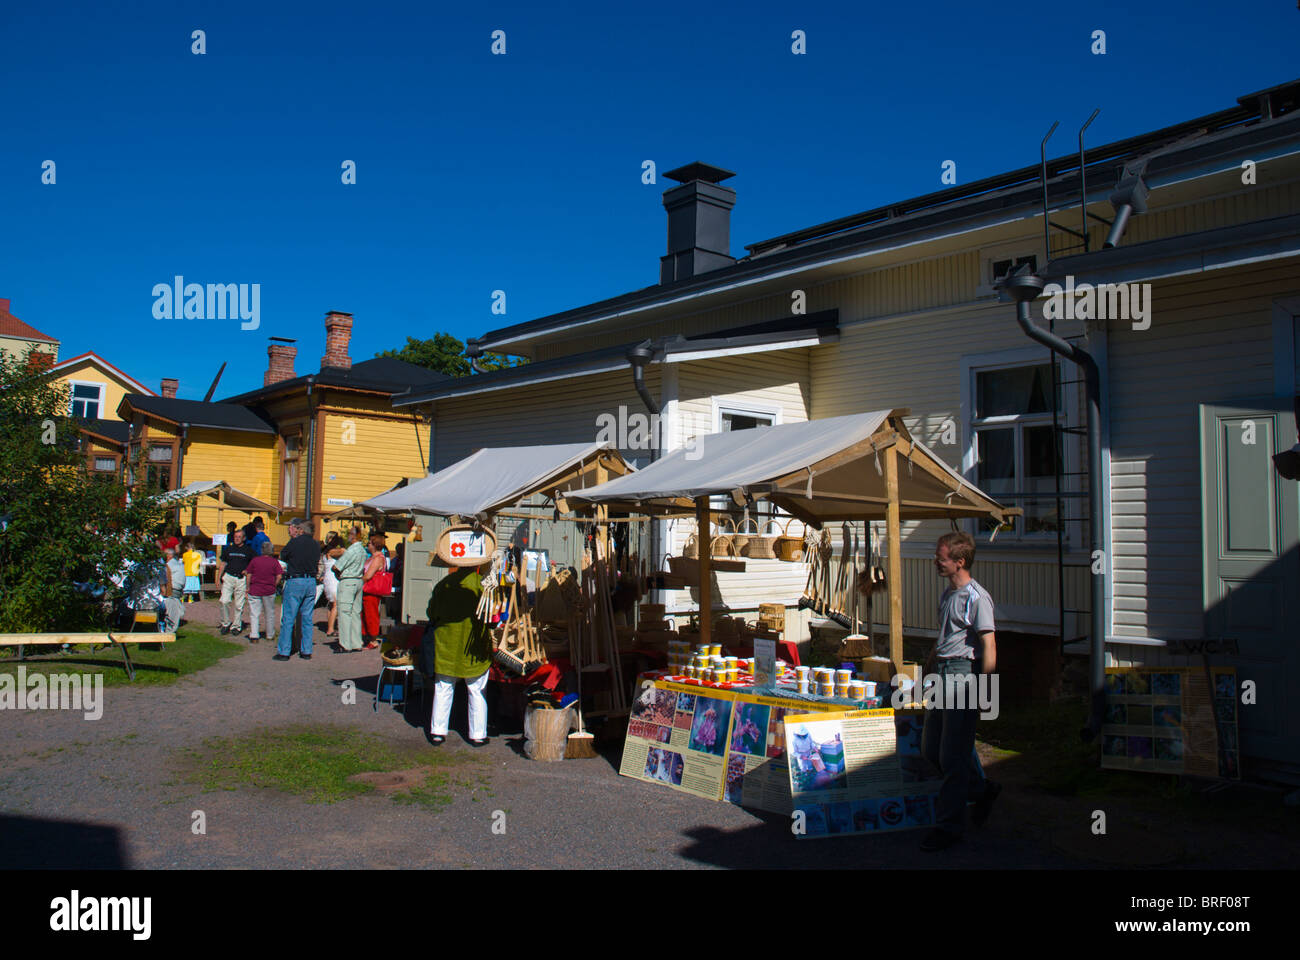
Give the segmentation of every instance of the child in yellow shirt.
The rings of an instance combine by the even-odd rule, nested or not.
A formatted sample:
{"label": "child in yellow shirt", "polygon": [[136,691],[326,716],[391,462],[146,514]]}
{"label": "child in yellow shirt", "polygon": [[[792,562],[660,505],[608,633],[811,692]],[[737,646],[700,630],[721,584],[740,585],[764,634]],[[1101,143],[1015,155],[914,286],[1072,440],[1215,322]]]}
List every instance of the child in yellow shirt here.
{"label": "child in yellow shirt", "polygon": [[181,559],[184,566],[185,582],[183,598],[184,602],[198,602],[201,598],[201,572],[204,558],[203,554],[195,549],[192,543],[187,541],[185,544],[186,550]]}

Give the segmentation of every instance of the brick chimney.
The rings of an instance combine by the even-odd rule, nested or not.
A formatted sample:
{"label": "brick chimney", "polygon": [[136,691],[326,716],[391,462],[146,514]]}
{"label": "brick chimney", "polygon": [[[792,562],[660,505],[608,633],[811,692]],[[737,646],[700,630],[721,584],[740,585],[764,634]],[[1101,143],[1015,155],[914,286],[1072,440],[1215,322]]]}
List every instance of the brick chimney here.
{"label": "brick chimney", "polygon": [[295,378],[294,363],[297,350],[294,340],[283,338],[271,338],[271,342],[268,346],[269,367],[264,376],[264,387]]}
{"label": "brick chimney", "polygon": [[167,398],[175,398],[178,390],[178,379],[172,378],[163,378],[161,381],[160,392],[162,397]]}
{"label": "brick chimney", "polygon": [[350,370],[352,363],[349,353],[350,339],[353,320],[352,314],[339,311],[329,311],[325,317],[326,337],[326,352],[321,361],[321,368],[328,366]]}

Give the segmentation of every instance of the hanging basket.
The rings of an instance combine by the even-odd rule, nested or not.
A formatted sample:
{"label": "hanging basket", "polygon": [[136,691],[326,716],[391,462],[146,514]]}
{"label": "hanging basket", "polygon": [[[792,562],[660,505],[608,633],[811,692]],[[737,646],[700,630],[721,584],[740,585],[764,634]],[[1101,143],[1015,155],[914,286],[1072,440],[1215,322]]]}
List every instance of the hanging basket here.
{"label": "hanging basket", "polygon": [[734,553],[732,555],[738,557],[745,556],[744,552],[751,538],[749,534],[743,533],[732,517],[726,517],[722,522],[729,524],[731,528],[731,533],[727,535],[725,530],[720,531],[725,535],[729,536]]}
{"label": "hanging basket", "polygon": [[[774,544],[775,538],[763,535],[762,531],[757,522],[751,518],[749,522],[754,523],[756,534],[746,538],[745,544],[741,551],[741,556],[757,559],[775,559]],[[770,520],[764,525],[769,527],[776,521]]]}
{"label": "hanging basket", "polygon": [[805,545],[804,536],[794,536],[789,534],[789,528],[794,518],[790,518],[784,526],[781,533],[773,542],[773,549],[776,559],[788,562],[802,562],[804,558]]}
{"label": "hanging basket", "polygon": [[737,550],[732,536],[723,533],[713,537],[710,546],[710,557],[725,559],[739,558],[739,554]]}
{"label": "hanging basket", "polygon": [[682,558],[698,558],[699,554],[698,549],[699,540],[696,531],[692,531],[685,542],[682,549]]}

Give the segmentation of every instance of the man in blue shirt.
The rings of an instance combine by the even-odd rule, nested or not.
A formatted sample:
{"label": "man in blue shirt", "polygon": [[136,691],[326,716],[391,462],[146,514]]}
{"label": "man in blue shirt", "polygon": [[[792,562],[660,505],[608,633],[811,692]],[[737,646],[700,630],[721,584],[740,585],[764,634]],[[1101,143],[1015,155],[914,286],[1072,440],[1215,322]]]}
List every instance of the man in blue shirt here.
{"label": "man in blue shirt", "polygon": [[975,549],[973,538],[965,532],[951,532],[938,539],[935,558],[936,571],[950,582],[939,602],[939,634],[926,671],[940,686],[940,708],[927,710],[922,738],[922,753],[942,773],[943,781],[937,798],[936,826],[922,842],[922,851],[942,850],[963,839],[968,799],[976,803],[971,818],[976,825],[984,823],[1001,786],[984,778],[975,749],[975,732],[979,711],[975,685],[968,686],[964,703],[948,702],[955,685],[978,682],[981,675],[996,672],[996,644],[993,599],[970,575]]}
{"label": "man in blue shirt", "polygon": [[254,531],[251,536],[245,533],[245,539],[254,557],[262,555],[263,551],[262,544],[270,542],[270,538],[264,533],[264,520],[259,516],[254,519],[250,525]]}

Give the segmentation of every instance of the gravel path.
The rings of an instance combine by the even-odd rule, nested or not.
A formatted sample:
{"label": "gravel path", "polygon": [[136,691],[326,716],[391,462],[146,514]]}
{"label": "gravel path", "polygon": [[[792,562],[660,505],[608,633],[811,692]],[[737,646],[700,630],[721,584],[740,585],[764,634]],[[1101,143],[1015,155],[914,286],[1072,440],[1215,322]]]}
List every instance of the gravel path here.
{"label": "gravel path", "polygon": [[[475,763],[465,770],[485,783],[473,796],[464,788],[449,805],[435,812],[375,794],[331,804],[314,804],[270,790],[203,791],[179,778],[183,751],[209,738],[301,723],[353,726],[404,746],[427,747],[413,706],[409,721],[388,704],[373,713],[368,689],[380,664],[377,652],[331,656],[318,627],[313,660],[275,663],[266,641],[169,687],[108,687],[102,719],[91,723],[70,711],[0,712],[0,867],[268,868],[387,867],[463,868],[908,867],[940,866],[1053,868],[1103,865],[1066,856],[1051,835],[1085,828],[1092,807],[1084,800],[1051,798],[1020,786],[989,759],[992,773],[1008,784],[989,824],[956,848],[937,855],[918,852],[919,831],[821,840],[795,840],[785,818],[698,799],[617,776],[618,749],[600,759],[541,764],[522,757],[513,738],[496,738],[484,750],[471,750],[456,729],[441,750],[467,752]],[[1189,866],[1290,865],[1266,838],[1243,851],[1241,836],[1212,841],[1165,825],[1124,821],[1113,811],[1112,840],[1162,829]],[[186,609],[195,622],[215,622],[217,603],[210,601]],[[344,705],[336,680],[358,680],[357,704]],[[190,832],[195,809],[206,814],[206,836]],[[493,810],[506,811],[506,834],[493,834]]]}

